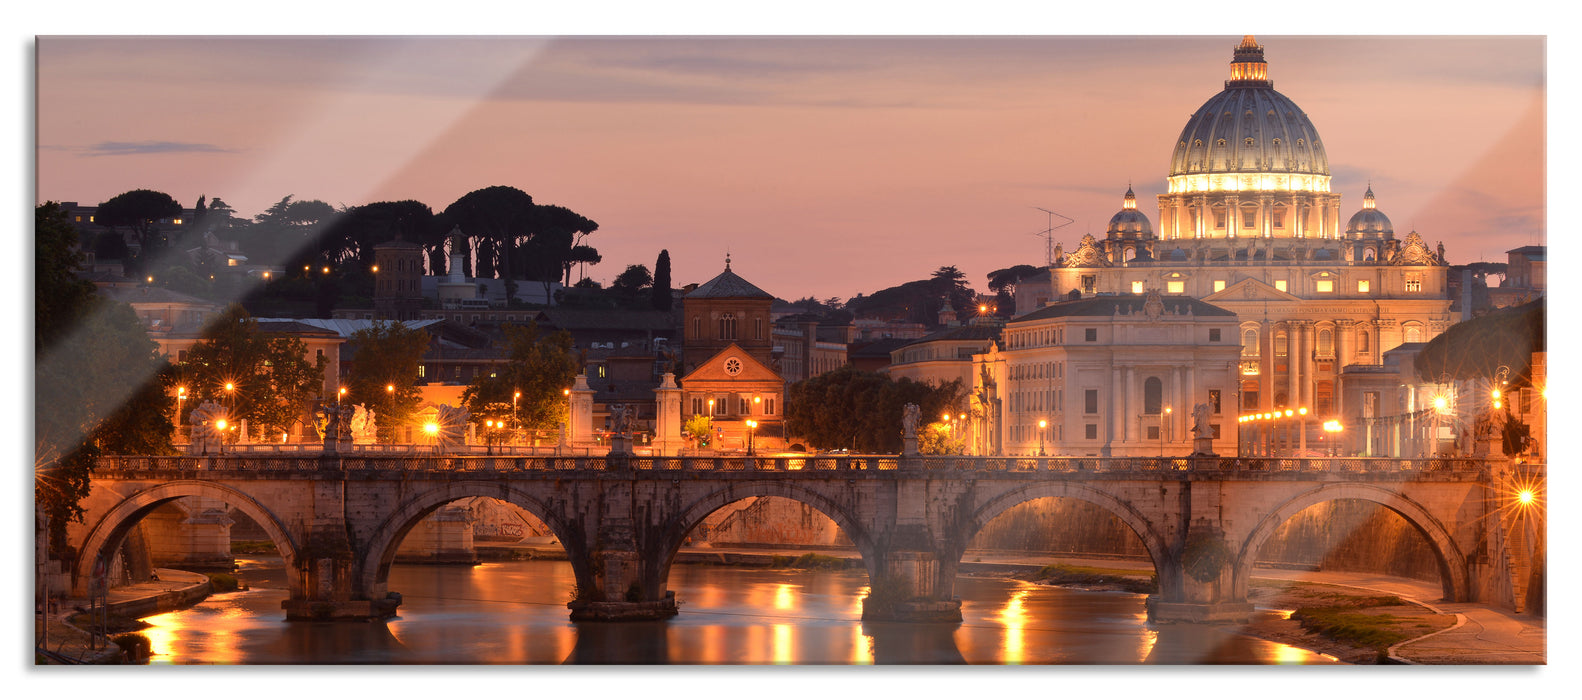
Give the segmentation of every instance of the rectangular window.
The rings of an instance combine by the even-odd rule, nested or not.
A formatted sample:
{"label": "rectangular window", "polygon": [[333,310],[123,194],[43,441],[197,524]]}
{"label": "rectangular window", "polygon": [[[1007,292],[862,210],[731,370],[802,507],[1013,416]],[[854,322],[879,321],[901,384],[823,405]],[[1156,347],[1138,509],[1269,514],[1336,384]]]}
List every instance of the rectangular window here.
{"label": "rectangular window", "polygon": [[1274,283],[1274,287],[1279,291],[1284,292],[1288,292],[1287,285],[1287,280],[1276,280]]}
{"label": "rectangular window", "polygon": [[1160,431],[1159,426],[1148,426],[1147,431],[1146,439],[1151,440],[1160,440]]}
{"label": "rectangular window", "polygon": [[1084,392],[1084,414],[1098,414],[1098,389],[1086,389]]}
{"label": "rectangular window", "polygon": [[426,367],[420,364],[417,369],[418,369],[417,374],[419,378],[424,378],[426,375]]}
{"label": "rectangular window", "polygon": [[1221,342],[1221,329],[1214,328],[1209,330],[1209,342]]}
{"label": "rectangular window", "polygon": [[1212,432],[1212,439],[1216,439],[1216,440],[1221,438],[1221,425],[1216,423],[1214,424],[1210,424],[1210,428]]}
{"label": "rectangular window", "polygon": [[1140,294],[1144,293],[1144,282],[1140,280],[1136,280],[1131,283],[1131,289],[1133,294]]}
{"label": "rectangular window", "polygon": [[1208,392],[1209,399],[1208,400],[1209,405],[1213,414],[1221,414],[1221,391],[1217,389],[1213,389]]}
{"label": "rectangular window", "polygon": [[1315,290],[1319,293],[1332,293],[1334,290],[1334,284],[1333,280],[1317,280],[1315,283]]}
{"label": "rectangular window", "polygon": [[1167,281],[1167,292],[1171,294],[1180,294],[1184,293],[1184,281]]}
{"label": "rectangular window", "polygon": [[1419,273],[1407,273],[1405,280],[1405,292],[1421,292],[1421,277]]}
{"label": "rectangular window", "polygon": [[1097,424],[1085,424],[1085,438],[1089,440],[1095,440],[1098,438],[1097,431]]}
{"label": "rectangular window", "polygon": [[1081,278],[1081,289],[1084,294],[1090,294],[1094,293],[1096,282],[1096,276],[1092,275],[1083,275]]}
{"label": "rectangular window", "polygon": [[1226,286],[1225,280],[1214,280],[1213,285],[1213,292],[1219,292],[1224,290]]}
{"label": "rectangular window", "polygon": [[1085,328],[1084,331],[1085,342],[1097,342],[1097,328]]}
{"label": "rectangular window", "polygon": [[1370,280],[1359,280],[1357,283],[1357,291],[1360,293],[1370,293]]}

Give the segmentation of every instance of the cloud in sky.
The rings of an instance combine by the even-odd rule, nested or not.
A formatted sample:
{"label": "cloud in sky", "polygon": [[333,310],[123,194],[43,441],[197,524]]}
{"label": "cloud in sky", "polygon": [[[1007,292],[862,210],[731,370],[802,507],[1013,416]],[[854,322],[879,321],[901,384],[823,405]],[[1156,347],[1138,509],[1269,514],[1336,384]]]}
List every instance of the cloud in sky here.
{"label": "cloud in sky", "polygon": [[185,153],[235,153],[234,149],[223,148],[214,144],[167,141],[149,141],[129,142],[105,141],[90,145],[81,154],[93,157]]}

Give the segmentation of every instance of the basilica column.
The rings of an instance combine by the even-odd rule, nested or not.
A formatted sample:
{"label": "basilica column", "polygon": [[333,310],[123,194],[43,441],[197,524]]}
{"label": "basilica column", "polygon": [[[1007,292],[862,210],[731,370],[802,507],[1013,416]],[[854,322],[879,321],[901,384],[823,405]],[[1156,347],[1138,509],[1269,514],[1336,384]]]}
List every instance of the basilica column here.
{"label": "basilica column", "polygon": [[1135,430],[1136,416],[1138,412],[1134,406],[1135,386],[1135,368],[1129,366],[1124,369],[1125,385],[1125,391],[1122,403],[1123,428],[1121,432],[1124,442],[1129,446],[1134,443],[1136,439]]}
{"label": "basilica column", "polygon": [[1297,361],[1298,343],[1298,325],[1294,322],[1288,321],[1284,323],[1286,329],[1287,341],[1286,369],[1287,407],[1295,408],[1300,400],[1300,369]]}
{"label": "basilica column", "polygon": [[1108,425],[1105,426],[1104,446],[1101,451],[1101,456],[1113,456],[1113,447],[1116,442],[1116,426],[1122,424],[1117,419],[1117,415],[1122,409],[1122,401],[1116,399],[1115,394],[1122,386],[1122,369],[1117,366],[1112,367],[1108,405],[1104,407]]}
{"label": "basilica column", "polygon": [[1315,349],[1314,326],[1310,321],[1303,321],[1300,325],[1302,343],[1301,348],[1301,353],[1298,357],[1299,365],[1301,369],[1301,380],[1300,387],[1302,395],[1301,402],[1297,405],[1312,408],[1314,399],[1314,379],[1315,373],[1314,369],[1313,354]]}
{"label": "basilica column", "polygon": [[1260,329],[1260,368],[1259,383],[1261,396],[1258,408],[1262,410],[1272,409],[1275,387],[1275,366],[1274,345],[1275,323],[1263,322]]}

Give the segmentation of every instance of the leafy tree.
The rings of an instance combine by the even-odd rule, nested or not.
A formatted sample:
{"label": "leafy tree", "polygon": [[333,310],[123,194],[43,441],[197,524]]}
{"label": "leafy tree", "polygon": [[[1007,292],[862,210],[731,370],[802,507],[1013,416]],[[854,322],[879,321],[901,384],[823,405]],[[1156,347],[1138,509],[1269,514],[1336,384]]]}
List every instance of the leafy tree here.
{"label": "leafy tree", "polygon": [[804,438],[809,444],[821,449],[846,448],[869,453],[898,453],[901,447],[903,406],[910,403],[919,405],[922,415],[936,415],[954,408],[960,401],[962,390],[959,382],[953,381],[937,387],[905,379],[895,380],[878,373],[855,369],[850,365],[792,384],[787,393],[787,432]]}
{"label": "leafy tree", "polygon": [[957,311],[958,315],[966,313],[975,306],[975,294],[966,281],[966,275],[954,266],[942,266],[933,273],[929,281],[934,285],[935,293],[947,301]]}
{"label": "leafy tree", "polygon": [[127,262],[132,260],[132,255],[121,233],[113,230],[106,230],[95,236],[93,243],[93,251],[96,259],[103,261],[117,260]]}
{"label": "leafy tree", "polygon": [[375,323],[369,328],[354,333],[349,340],[354,348],[348,383],[348,402],[365,406],[376,414],[378,441],[386,443],[396,442],[398,428],[408,423],[420,404],[422,394],[413,383],[429,343],[429,336],[424,330],[409,328],[397,322]]}
{"label": "leafy tree", "polygon": [[694,414],[685,420],[682,427],[683,435],[696,441],[698,448],[707,447],[713,440],[713,432],[712,417],[702,414]]}
{"label": "leafy tree", "polygon": [[515,250],[520,243],[532,237],[537,228],[536,207],[530,195],[516,188],[507,186],[492,186],[466,193],[444,210],[445,216],[471,238],[476,253],[477,277],[511,279],[513,275],[512,260]]}
{"label": "leafy tree", "polygon": [[159,220],[179,216],[183,210],[180,204],[168,194],[144,189],[139,189],[122,193],[100,204],[95,215],[95,222],[112,229],[119,227],[128,228],[135,234],[140,247],[136,260],[137,269],[142,269],[150,260],[162,253],[169,243],[167,235],[159,229]]}
{"label": "leafy tree", "polygon": [[583,289],[588,289],[597,290],[602,289],[602,285],[598,282],[590,278],[584,277],[575,284],[572,288]]}
{"label": "leafy tree", "polygon": [[[546,431],[555,429],[567,420],[569,409],[564,391],[572,385],[578,369],[571,336],[563,330],[543,335],[532,323],[524,328],[508,324],[504,326],[504,340],[508,361],[491,374],[481,374],[464,390],[462,400],[474,423],[481,424],[486,420],[508,421],[525,429]],[[513,414],[513,396],[519,392],[521,396],[516,399]]]}
{"label": "leafy tree", "polygon": [[642,290],[652,285],[652,277],[646,266],[639,265],[629,265],[626,270],[616,277],[611,285],[611,289],[628,296],[636,297]]}
{"label": "leafy tree", "polygon": [[398,239],[421,244],[431,226],[433,214],[429,206],[413,200],[377,202],[349,208],[326,227],[321,245],[326,263],[336,266],[354,266],[360,269],[369,269],[374,262],[374,245]]}
{"label": "leafy tree", "polygon": [[918,435],[918,449],[921,454],[932,455],[961,455],[966,453],[966,445],[961,435],[957,434],[960,430],[950,423],[942,421],[935,421],[919,428]]}
{"label": "leafy tree", "polygon": [[262,213],[255,216],[253,222],[242,235],[242,248],[251,256],[266,264],[286,266],[289,270],[322,263],[321,236],[325,227],[333,221],[337,211],[331,206],[319,200],[294,200],[294,195],[288,195]]}
{"label": "leafy tree", "polygon": [[74,276],[83,258],[73,248],[77,237],[63,210],[52,201],[35,209],[35,357],[34,362],[35,506],[49,517],[53,556],[65,556],[65,526],[81,519],[80,500],[88,494],[94,459],[101,454],[166,454],[172,452],[170,414],[172,400],[164,389],[164,364],[142,324],[128,305],[110,302],[95,294],[93,285]]}
{"label": "leafy tree", "polygon": [[662,249],[658,256],[654,270],[652,284],[652,309],[667,311],[673,309],[673,296],[671,286],[671,266],[670,257],[667,249]]}
{"label": "leafy tree", "polygon": [[233,421],[247,420],[258,435],[276,435],[287,431],[307,413],[313,400],[323,393],[325,358],[306,359],[306,347],[300,340],[288,336],[267,334],[259,330],[256,322],[238,305],[232,305],[205,329],[204,338],[188,350],[188,358],[177,370],[189,393],[183,409],[187,412],[206,401],[212,401],[228,408]]}

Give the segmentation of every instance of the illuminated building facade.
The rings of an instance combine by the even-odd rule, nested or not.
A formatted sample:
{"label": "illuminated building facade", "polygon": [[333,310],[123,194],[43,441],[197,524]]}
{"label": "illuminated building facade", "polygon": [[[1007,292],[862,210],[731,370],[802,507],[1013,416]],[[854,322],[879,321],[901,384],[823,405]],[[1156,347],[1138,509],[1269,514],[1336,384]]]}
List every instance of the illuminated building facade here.
{"label": "illuminated building facade", "polygon": [[[1233,386],[1220,388],[1222,405],[1229,413],[1307,407],[1318,417],[1348,417],[1357,412],[1342,403],[1337,382],[1343,366],[1383,364],[1383,353],[1404,343],[1427,342],[1452,324],[1443,245],[1431,250],[1416,231],[1399,240],[1369,186],[1358,212],[1342,221],[1340,194],[1331,192],[1328,157],[1315,126],[1293,101],[1274,90],[1261,45],[1248,36],[1234,49],[1229,81],[1191,116],[1173,147],[1166,193],[1158,196],[1160,226],[1152,227],[1129,187],[1102,240],[1087,234],[1071,253],[1056,247],[1053,262],[1043,273],[1018,285],[1015,318],[1007,329],[1052,304],[1077,299],[1139,295],[1158,289],[1167,304],[1173,299],[1197,299],[1235,314],[1232,343],[1240,347]],[[1190,406],[1209,401],[1208,387],[1183,397],[1167,433],[1184,437],[1190,427]],[[999,434],[1030,419],[987,404],[978,405],[990,432]],[[1118,365],[1131,364],[1126,346],[1111,347]],[[1019,362],[1053,362],[1028,356]]]}

